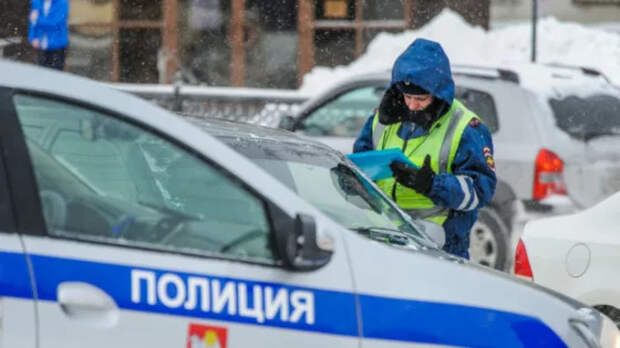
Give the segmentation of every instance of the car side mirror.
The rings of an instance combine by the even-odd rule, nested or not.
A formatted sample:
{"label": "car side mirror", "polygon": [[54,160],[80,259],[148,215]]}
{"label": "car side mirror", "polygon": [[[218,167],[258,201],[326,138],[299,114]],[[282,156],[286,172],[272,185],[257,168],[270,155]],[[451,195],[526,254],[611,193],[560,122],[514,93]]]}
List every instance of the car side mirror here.
{"label": "car side mirror", "polygon": [[329,262],[333,253],[333,246],[334,242],[332,238],[328,236],[321,236],[317,235],[316,225],[314,217],[306,214],[297,214],[293,219],[279,207],[268,200],[268,209],[271,222],[274,229],[274,245],[285,267],[293,270],[308,271],[320,268]]}
{"label": "car side mirror", "polygon": [[296,118],[289,114],[286,114],[281,117],[278,127],[284,129],[291,131],[293,131],[296,122]]}
{"label": "car side mirror", "polygon": [[445,243],[445,231],[442,226],[432,222],[420,219],[415,222],[422,227],[422,232],[432,241],[436,244],[438,248],[442,248]]}
{"label": "car side mirror", "polygon": [[315,219],[312,216],[304,214],[298,214],[295,219],[293,233],[288,233],[286,237],[286,248],[283,256],[286,260],[285,262],[292,266],[293,269],[300,270],[312,270],[320,268],[329,262],[333,251],[332,248],[333,242],[332,240],[320,242],[317,235]]}
{"label": "car side mirror", "polygon": [[276,240],[282,260],[286,268],[302,271],[308,271],[320,268],[328,263],[333,252],[333,240],[328,237],[318,240],[315,220],[312,216],[304,214],[298,214],[293,220],[286,215],[286,223],[283,223],[283,215],[278,214],[280,218],[276,222]]}

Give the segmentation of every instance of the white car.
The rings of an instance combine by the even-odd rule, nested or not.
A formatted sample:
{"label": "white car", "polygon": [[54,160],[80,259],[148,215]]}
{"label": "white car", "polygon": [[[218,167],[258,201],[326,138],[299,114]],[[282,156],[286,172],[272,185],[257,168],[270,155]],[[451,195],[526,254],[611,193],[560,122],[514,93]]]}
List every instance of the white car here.
{"label": "white car", "polygon": [[620,279],[618,271],[620,264],[620,226],[617,221],[620,211],[620,192],[593,207],[576,214],[532,221],[527,224],[515,255],[515,274],[531,279],[537,283],[553,289],[592,306],[606,314],[620,325]]}
{"label": "white car", "polygon": [[[346,211],[363,219],[369,225],[349,229],[311,205],[253,163],[197,127],[149,103],[98,84],[55,71],[0,61],[0,173],[0,346],[5,347],[247,347],[393,347],[416,346],[589,347],[610,346],[620,339],[620,334],[611,321],[589,307],[510,276],[450,256],[426,244],[416,223],[395,207],[375,186],[342,162],[335,165],[346,180],[323,181],[335,185],[350,182],[364,195],[327,202],[339,205],[331,212]],[[331,166],[317,162],[313,171],[320,177],[331,177]],[[300,156],[312,161],[312,153],[301,144]],[[373,196],[371,206],[359,200]]]}

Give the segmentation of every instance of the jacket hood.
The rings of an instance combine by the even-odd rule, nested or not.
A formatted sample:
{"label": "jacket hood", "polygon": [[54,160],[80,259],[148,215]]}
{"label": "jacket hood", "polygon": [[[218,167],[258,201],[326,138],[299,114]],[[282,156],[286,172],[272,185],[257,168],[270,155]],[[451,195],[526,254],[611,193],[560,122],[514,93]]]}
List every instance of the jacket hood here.
{"label": "jacket hood", "polygon": [[452,76],[449,60],[447,56],[440,45],[436,42],[424,39],[417,39],[397,58],[392,70],[392,78],[390,86],[394,86],[397,82],[409,82],[430,91],[432,95],[445,101],[449,104],[452,104],[454,97],[454,83]]}

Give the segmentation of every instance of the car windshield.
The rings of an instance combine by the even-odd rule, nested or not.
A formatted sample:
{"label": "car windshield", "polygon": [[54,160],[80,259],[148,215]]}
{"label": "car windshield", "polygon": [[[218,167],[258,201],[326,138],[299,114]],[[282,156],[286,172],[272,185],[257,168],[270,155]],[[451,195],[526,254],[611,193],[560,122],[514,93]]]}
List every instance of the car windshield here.
{"label": "car windshield", "polygon": [[311,204],[347,228],[357,230],[369,228],[377,228],[404,232],[419,238],[426,238],[416,230],[409,217],[405,216],[378,190],[365,178],[338,156],[312,145],[289,144],[283,147],[282,142],[270,141],[245,141],[238,138],[227,137],[220,139],[250,159]]}
{"label": "car windshield", "polygon": [[606,135],[620,135],[620,99],[618,94],[606,93],[601,92],[587,96],[570,95],[563,98],[551,98],[549,102],[555,118],[557,126],[574,138],[586,141],[593,138]]}

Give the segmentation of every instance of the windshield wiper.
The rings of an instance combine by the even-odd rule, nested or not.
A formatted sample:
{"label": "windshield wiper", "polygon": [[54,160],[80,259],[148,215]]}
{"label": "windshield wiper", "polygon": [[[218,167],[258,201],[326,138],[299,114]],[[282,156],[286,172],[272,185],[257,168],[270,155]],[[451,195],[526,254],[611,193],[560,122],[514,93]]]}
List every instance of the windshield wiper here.
{"label": "windshield wiper", "polygon": [[371,227],[363,227],[351,228],[351,230],[355,231],[370,238],[371,239],[385,242],[390,244],[403,245],[411,244],[410,242],[414,241],[416,245],[420,245],[418,241],[412,238],[405,232],[394,229],[369,226]]}
{"label": "windshield wiper", "polygon": [[[408,232],[390,228],[376,227],[369,227],[349,228],[352,230],[367,236],[372,239],[402,245],[412,242],[423,249],[432,249],[441,250],[429,237],[419,236]],[[399,244],[398,241],[394,242],[385,236],[387,234],[392,235],[396,235],[399,240],[404,241],[404,244]]]}

